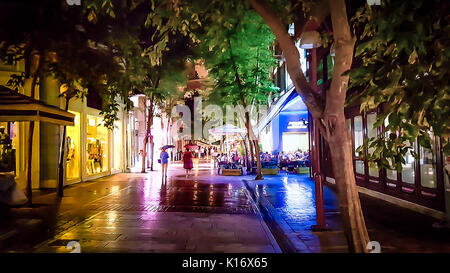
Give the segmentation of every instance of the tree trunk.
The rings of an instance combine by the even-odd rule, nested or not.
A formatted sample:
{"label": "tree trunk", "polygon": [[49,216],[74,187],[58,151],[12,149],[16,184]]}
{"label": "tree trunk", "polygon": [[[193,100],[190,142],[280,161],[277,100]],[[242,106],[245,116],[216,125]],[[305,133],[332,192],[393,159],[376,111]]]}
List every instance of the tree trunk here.
{"label": "tree trunk", "polygon": [[367,231],[361,207],[353,169],[353,154],[350,133],[346,124],[343,111],[336,121],[336,127],[333,134],[327,140],[330,148],[332,163],[337,189],[340,210],[344,224],[347,239],[350,252],[367,252],[367,245],[370,240]]}
{"label": "tree trunk", "polygon": [[151,161],[150,166],[150,170],[153,171],[154,171],[154,144],[153,137],[150,137],[150,153],[151,151],[150,158]]}
{"label": "tree trunk", "polygon": [[254,153],[254,147],[253,142],[249,139],[251,138],[248,138],[250,153],[250,158],[251,156],[250,163],[250,167],[251,171],[253,169],[254,155],[255,151]]}
{"label": "tree trunk", "polygon": [[152,124],[153,126],[154,108],[154,102],[153,95],[150,100],[149,111],[148,130],[150,145],[150,159],[149,157],[150,163],[150,170],[153,171],[154,171],[153,167],[154,159],[154,143],[153,136],[151,130]]}
{"label": "tree trunk", "polygon": [[248,171],[250,168],[249,155],[248,146],[246,140],[247,139],[243,139],[243,141],[242,141],[245,151],[245,159],[244,163],[245,161],[246,170]]}
{"label": "tree trunk", "polygon": [[148,138],[147,135],[144,139],[144,143],[142,153],[142,168],[141,173],[145,173],[146,171],[146,150],[148,142]]}
{"label": "tree trunk", "polygon": [[[152,161],[151,166],[153,165],[153,152],[151,147],[150,146],[151,149],[150,154],[151,158],[147,158],[147,145],[149,142],[149,140],[151,144],[153,141],[152,137],[150,137],[151,131],[151,127],[153,123],[153,98],[150,99],[150,104],[148,107],[148,111],[146,133],[144,140],[143,157],[142,167],[142,171],[140,172],[145,173],[146,171],[146,165],[150,165],[150,164],[146,164],[148,159]],[[146,100],[145,107],[147,110],[147,102]]]}
{"label": "tree trunk", "polygon": [[255,136],[253,130],[251,126],[250,116],[248,111],[246,112],[245,113],[245,123],[247,131],[247,134],[249,138],[250,142],[253,142],[255,149],[256,154],[257,170],[257,175],[255,178],[255,180],[262,180],[262,174],[260,158],[260,153],[259,148],[258,141]]}
{"label": "tree trunk", "polygon": [[256,155],[257,169],[257,177],[256,175],[255,180],[263,180],[262,173],[261,163],[260,158],[259,141],[256,139],[255,138],[254,143],[256,151]]}
{"label": "tree trunk", "polygon": [[350,68],[352,63],[355,40],[351,35],[347,17],[345,2],[344,0],[330,0],[329,2],[333,29],[333,34],[336,52],[335,61],[335,67],[333,73],[333,78],[329,90],[326,95],[326,105],[321,121],[323,128],[322,133],[329,144],[336,184],[338,189],[338,194],[339,204],[344,224],[350,252],[368,252],[367,245],[370,240],[368,234],[361,208],[359,196],[356,184],[353,166],[353,153],[350,133],[345,119],[344,108],[349,77],[341,75]]}
{"label": "tree trunk", "polygon": [[[64,156],[66,148],[66,126],[63,126],[63,132],[61,142],[60,150],[60,154],[58,170],[58,185],[57,192],[59,197],[63,197],[64,182]],[[68,111],[69,104],[69,100],[70,99],[66,98],[65,107],[65,111]]]}
{"label": "tree trunk", "polygon": [[348,77],[341,74],[350,69],[352,62],[354,45],[355,41],[351,34],[344,0],[328,0],[328,6],[331,13],[334,43],[336,51],[335,64],[330,90],[326,94],[326,100],[319,96],[307,82],[301,69],[299,53],[291,37],[287,32],[285,26],[263,0],[248,0],[255,10],[264,20],[274,33],[286,59],[287,69],[297,91],[307,106],[312,116],[316,120],[322,134],[329,144],[336,184],[338,189],[339,204],[345,227],[350,252],[367,252],[366,247],[369,239],[362,212],[354,175],[351,140],[349,132],[345,122],[344,109],[348,81]]}
{"label": "tree trunk", "polygon": [[[146,171],[146,156],[148,140],[149,126],[148,119],[145,133],[143,146],[142,153],[142,166],[141,173],[145,173]],[[147,98],[145,99],[144,108],[145,114],[147,114]]]}

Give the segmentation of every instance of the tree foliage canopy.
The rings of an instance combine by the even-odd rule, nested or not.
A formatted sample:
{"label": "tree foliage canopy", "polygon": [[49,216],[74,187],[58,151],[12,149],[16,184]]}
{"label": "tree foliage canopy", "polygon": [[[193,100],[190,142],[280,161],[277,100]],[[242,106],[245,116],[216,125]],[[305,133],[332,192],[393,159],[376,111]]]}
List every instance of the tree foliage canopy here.
{"label": "tree foliage canopy", "polygon": [[223,24],[229,24],[230,28],[225,28],[221,25],[211,24],[206,29],[206,34],[202,38],[202,44],[203,54],[209,73],[215,84],[215,91],[210,95],[210,99],[222,105],[227,104],[241,104],[246,106],[254,104],[267,103],[267,98],[269,94],[277,90],[272,81],[270,73],[277,63],[270,48],[274,41],[274,37],[269,29],[264,23],[260,17],[251,10],[247,10],[241,17],[227,17]]}
{"label": "tree foliage canopy", "polygon": [[349,104],[356,100],[361,101],[361,111],[367,112],[381,106],[374,128],[385,124],[383,133],[376,138],[369,139],[364,146],[371,149],[368,159],[377,162],[380,166],[389,167],[389,160],[399,171],[408,151],[417,156],[412,144],[417,140],[420,146],[431,148],[430,132],[441,137],[445,153],[449,154],[450,102],[449,83],[450,75],[448,71],[450,55],[450,27],[449,4],[442,1],[425,1],[421,0],[405,1],[397,1],[385,0],[378,6],[364,5],[353,18],[356,26],[360,26],[363,30],[359,38],[361,42],[356,47],[355,54],[362,64],[350,71],[351,87],[361,89],[360,95],[350,97]]}

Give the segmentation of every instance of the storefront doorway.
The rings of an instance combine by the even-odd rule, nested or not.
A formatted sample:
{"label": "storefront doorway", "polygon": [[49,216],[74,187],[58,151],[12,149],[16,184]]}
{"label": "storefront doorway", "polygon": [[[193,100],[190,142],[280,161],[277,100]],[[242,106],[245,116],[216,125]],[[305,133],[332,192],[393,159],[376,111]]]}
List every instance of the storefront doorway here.
{"label": "storefront doorway", "polygon": [[67,167],[67,178],[68,184],[79,181],[81,173],[80,170],[81,161],[80,152],[81,141],[80,116],[80,112],[68,111],[75,115],[74,120],[74,126],[66,126],[67,134],[67,157],[66,161]]}
{"label": "storefront doorway", "polygon": [[86,165],[87,174],[90,175],[98,174],[103,172],[107,172],[109,167],[108,156],[109,147],[108,138],[108,129],[102,125],[102,119],[98,117],[87,115],[87,138],[86,142],[87,146],[86,153],[87,161],[86,159],[87,167]]}
{"label": "storefront doorway", "polygon": [[300,150],[303,152],[308,151],[309,149],[308,133],[295,133],[283,132],[282,137],[282,151],[286,153],[291,153]]}

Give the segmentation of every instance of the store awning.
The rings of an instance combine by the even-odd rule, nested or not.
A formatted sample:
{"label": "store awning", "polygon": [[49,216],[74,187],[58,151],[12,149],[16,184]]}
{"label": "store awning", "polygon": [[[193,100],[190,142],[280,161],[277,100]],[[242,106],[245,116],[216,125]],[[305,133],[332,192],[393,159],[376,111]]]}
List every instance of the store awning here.
{"label": "store awning", "polygon": [[299,95],[297,93],[295,89],[296,88],[291,88],[290,90],[280,97],[277,101],[272,104],[267,113],[261,120],[254,131],[256,135],[259,135],[266,126],[281,112],[286,104],[295,97]]}
{"label": "store awning", "polygon": [[61,125],[74,126],[74,115],[57,107],[45,103],[14,91],[9,88],[0,85],[0,121],[4,122],[27,121],[38,121],[51,123]]}
{"label": "store awning", "polygon": [[220,145],[220,140],[218,140],[216,141],[211,143],[211,145],[216,145],[214,146]]}
{"label": "store awning", "polygon": [[246,129],[242,128],[229,124],[227,124],[213,128],[209,130],[209,133],[213,135],[226,135],[241,134],[246,133]]}

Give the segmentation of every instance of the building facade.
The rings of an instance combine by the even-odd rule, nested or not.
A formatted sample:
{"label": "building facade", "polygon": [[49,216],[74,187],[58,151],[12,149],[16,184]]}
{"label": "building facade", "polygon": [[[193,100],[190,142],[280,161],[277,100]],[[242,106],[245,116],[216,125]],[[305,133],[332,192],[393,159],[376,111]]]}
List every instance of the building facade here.
{"label": "building facade", "polygon": [[[69,106],[69,112],[75,115],[74,126],[66,126],[67,130],[64,185],[68,185],[128,170],[128,139],[130,138],[127,112],[121,110],[114,130],[109,130],[103,126],[103,120],[100,114],[100,109],[96,99],[89,96],[84,99],[71,99]],[[31,180],[33,189],[56,188],[58,181],[58,165],[60,154],[60,149],[63,127],[58,125],[41,122],[35,122],[32,150],[32,165]],[[28,154],[29,122],[0,122],[0,126],[10,140],[14,154],[14,169],[16,176],[16,181],[20,189],[26,188],[27,165]],[[60,96],[60,85],[57,80],[49,77],[39,79],[35,98],[50,105],[63,108],[64,102]],[[25,70],[22,62],[15,65],[0,65],[0,84],[5,86],[12,75],[21,73]],[[30,82],[25,82],[24,89],[18,91],[26,95],[30,95]]]}
{"label": "building facade", "polygon": [[[360,105],[345,108],[345,113],[351,134],[354,153],[354,170],[357,184],[360,192],[392,203],[442,219],[447,218],[450,222],[450,185],[449,181],[450,159],[443,154],[439,138],[431,135],[433,140],[431,149],[421,147],[417,141],[413,144],[415,152],[419,155],[419,159],[415,159],[412,155],[406,155],[402,172],[388,169],[380,169],[375,165],[357,156],[356,149],[363,144],[364,139],[378,136],[383,130],[383,124],[378,128],[373,128],[379,109],[375,109],[371,112],[366,114],[360,112]],[[334,57],[329,48],[322,48],[306,50],[299,48],[305,58],[301,60],[308,81],[315,77],[318,92],[323,92],[330,81],[334,65]],[[265,151],[272,152],[283,150],[283,140],[286,133],[286,118],[283,109],[288,102],[278,103],[276,101],[272,103],[279,109],[269,110],[268,116],[258,127],[258,132]],[[313,124],[308,124],[309,142],[309,147],[313,150],[317,147],[320,166],[319,170],[328,185],[335,184],[330,153],[328,145],[322,136],[315,138]],[[282,58],[275,74],[275,81],[282,91],[286,91],[291,82]],[[302,118],[301,112],[293,115],[297,120]],[[278,98],[279,101],[283,100],[283,95]],[[299,142],[301,140],[293,139],[292,141]],[[286,98],[287,102],[294,98]],[[366,150],[366,154],[372,151]]]}

